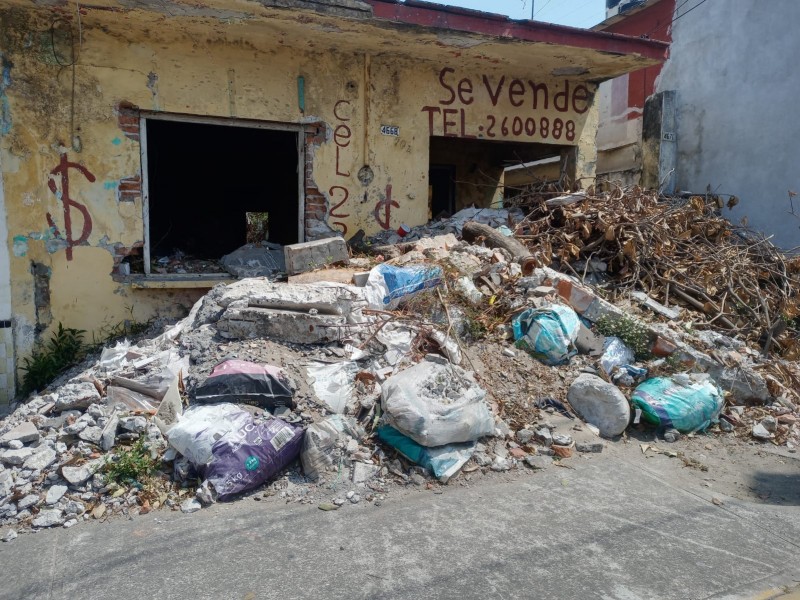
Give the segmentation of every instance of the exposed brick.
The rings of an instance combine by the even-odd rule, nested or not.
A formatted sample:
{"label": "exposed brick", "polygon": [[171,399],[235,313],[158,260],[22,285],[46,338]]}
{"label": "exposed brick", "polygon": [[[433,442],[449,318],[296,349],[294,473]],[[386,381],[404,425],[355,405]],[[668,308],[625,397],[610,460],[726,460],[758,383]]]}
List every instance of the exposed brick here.
{"label": "exposed brick", "polygon": [[117,104],[116,109],[118,126],[127,137],[132,140],[139,141],[140,130],[139,123],[140,113],[138,107],[128,102],[123,101]]}

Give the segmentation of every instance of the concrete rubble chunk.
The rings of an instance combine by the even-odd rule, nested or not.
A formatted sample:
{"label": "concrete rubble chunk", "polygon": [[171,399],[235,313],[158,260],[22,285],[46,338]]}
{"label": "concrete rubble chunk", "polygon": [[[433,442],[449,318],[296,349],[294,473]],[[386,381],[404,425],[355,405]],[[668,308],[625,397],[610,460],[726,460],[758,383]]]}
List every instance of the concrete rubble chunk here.
{"label": "concrete rubble chunk", "polygon": [[0,462],[1,462],[7,465],[18,466],[22,465],[35,451],[31,448],[24,448],[7,450],[0,453]]}
{"label": "concrete rubble chunk", "polygon": [[728,391],[736,402],[742,404],[754,401],[765,403],[771,398],[766,381],[761,375],[751,368],[743,367],[728,368],[717,365],[709,369],[709,374],[723,391]]}
{"label": "concrete rubble chunk", "polygon": [[681,311],[667,307],[651,298],[643,292],[631,292],[631,297],[641,304],[645,306],[654,312],[663,316],[670,320],[676,320],[680,318]]}
{"label": "concrete rubble chunk", "polygon": [[78,436],[82,440],[95,444],[99,444],[101,440],[103,431],[100,427],[92,426],[83,430]]}
{"label": "concrete rubble chunk", "polygon": [[115,411],[108,420],[101,432],[100,441],[100,446],[103,451],[107,452],[113,448],[115,444],[117,431],[119,423],[119,418],[117,412]]}
{"label": "concrete rubble chunk", "polygon": [[365,483],[376,477],[381,468],[376,465],[357,462],[353,465],[352,481],[354,484]]}
{"label": "concrete rubble chunk", "polygon": [[197,511],[201,509],[202,507],[201,503],[195,498],[189,498],[180,504],[180,510],[184,513],[192,513]]}
{"label": "concrete rubble chunk", "polygon": [[43,510],[33,519],[32,524],[35,527],[45,528],[63,524],[64,520],[62,511],[57,509],[46,509],[48,510]]}
{"label": "concrete rubble chunk", "polygon": [[61,485],[52,485],[48,490],[45,499],[46,504],[51,505],[56,504],[64,495],[68,490],[67,486]]}
{"label": "concrete rubble chunk", "polygon": [[23,469],[29,469],[34,471],[38,470],[42,470],[50,466],[56,461],[57,457],[55,450],[46,446],[28,457],[23,464]]}
{"label": "concrete rubble chunk", "polygon": [[64,433],[70,435],[76,435],[80,434],[83,430],[87,428],[88,424],[85,420],[78,420],[71,424],[67,425],[63,428]]}
{"label": "concrete rubble chunk", "polygon": [[284,246],[284,256],[287,274],[293,275],[337,263],[349,264],[349,254],[345,240],[339,236],[312,241]]}
{"label": "concrete rubble chunk", "polygon": [[579,376],[569,388],[567,398],[570,404],[582,419],[598,427],[602,436],[607,437],[613,437],[621,434],[627,427],[630,421],[630,406],[627,399],[617,387],[594,375],[584,373]]}
{"label": "concrete rubble chunk", "polygon": [[84,382],[79,383],[69,383],[59,388],[54,408],[55,412],[62,412],[67,410],[88,408],[93,403],[97,403],[101,402],[101,397],[96,387],[92,383]]}
{"label": "concrete rubble chunk", "polygon": [[771,440],[774,436],[760,423],[757,424],[752,427],[752,436],[757,439],[766,441],[767,440]]}
{"label": "concrete rubble chunk", "polygon": [[9,529],[2,537],[2,542],[10,542],[14,540],[18,537],[18,533],[14,530],[13,529]]}
{"label": "concrete rubble chunk", "polygon": [[89,479],[92,475],[91,469],[86,465],[75,467],[62,467],[62,475],[66,481],[72,485],[80,485]]}
{"label": "concrete rubble chunk", "polygon": [[229,273],[238,278],[259,277],[268,277],[277,275],[286,271],[284,251],[280,245],[265,242],[260,244],[247,244],[221,258],[221,264]]}
{"label": "concrete rubble chunk", "polygon": [[28,509],[38,504],[40,499],[37,494],[30,494],[20,499],[17,503],[17,509],[21,511]]}
{"label": "concrete rubble chunk", "polygon": [[135,433],[142,433],[147,427],[147,419],[142,416],[133,416],[131,417],[124,417],[119,420],[121,428]]}
{"label": "concrete rubble chunk", "polygon": [[260,279],[254,280],[250,279],[234,283],[227,287],[218,300],[225,309],[217,323],[217,329],[223,337],[231,339],[249,339],[259,337],[273,337],[291,343],[326,343],[339,340],[342,325],[360,321],[360,309],[367,306],[363,288],[338,284],[323,285],[279,284]]}
{"label": "concrete rubble chunk", "polygon": [[583,453],[600,453],[603,451],[604,445],[602,442],[578,442],[575,447],[578,452]]}
{"label": "concrete rubble chunk", "polygon": [[0,445],[8,445],[9,442],[16,441],[26,444],[39,441],[40,437],[40,433],[36,427],[32,422],[28,421],[15,427],[1,436],[0,439]]}
{"label": "concrete rubble chunk", "polygon": [[0,501],[10,495],[14,487],[14,483],[11,472],[7,471],[2,471],[4,472],[0,472]]}
{"label": "concrete rubble chunk", "polygon": [[545,427],[541,427],[534,431],[534,439],[541,444],[547,447],[552,446],[553,442],[553,438],[549,428]]}
{"label": "concrete rubble chunk", "polygon": [[532,455],[525,458],[525,462],[527,465],[535,470],[543,470],[553,465],[553,458],[549,456]]}

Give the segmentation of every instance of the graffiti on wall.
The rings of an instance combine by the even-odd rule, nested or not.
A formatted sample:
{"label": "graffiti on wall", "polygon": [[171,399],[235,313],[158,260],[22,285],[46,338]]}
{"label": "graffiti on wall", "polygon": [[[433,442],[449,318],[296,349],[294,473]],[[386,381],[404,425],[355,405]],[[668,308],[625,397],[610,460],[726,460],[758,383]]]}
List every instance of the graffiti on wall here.
{"label": "graffiti on wall", "polygon": [[[95,176],[83,165],[69,161],[66,153],[62,153],[59,164],[51,171],[48,186],[50,190],[63,205],[63,237],[66,243],[66,259],[71,262],[73,256],[72,247],[86,243],[92,231],[92,220],[87,207],[70,197],[70,169],[78,170],[89,182],[95,182]],[[82,217],[82,227],[80,235],[76,238],[73,237],[72,209],[78,210]],[[51,214],[48,212],[46,216],[48,224],[54,230],[58,231]],[[56,178],[60,179],[60,188],[56,181]]]}
{"label": "graffiti on wall", "polygon": [[332,219],[336,219],[331,224],[338,227],[341,231],[342,235],[346,235],[348,230],[347,225],[341,220],[347,218],[351,215],[345,211],[345,206],[350,197],[350,193],[346,184],[349,180],[350,172],[342,167],[342,155],[347,155],[347,151],[351,143],[352,130],[348,123],[352,118],[350,112],[351,103],[346,100],[339,100],[334,107],[334,116],[337,122],[333,132],[336,153],[335,170],[336,177],[342,179],[341,184],[332,186],[328,191],[331,207],[329,214]]}
{"label": "graffiti on wall", "polygon": [[390,184],[386,186],[385,197],[378,201],[374,210],[374,217],[379,226],[384,230],[388,230],[390,227],[392,208],[399,208],[400,206],[398,202],[392,199],[392,185]]}
{"label": "graffiti on wall", "polygon": [[437,76],[441,94],[437,105],[423,106],[422,112],[427,113],[430,135],[471,139],[479,138],[530,141],[545,141],[551,143],[571,144],[576,140],[578,124],[590,107],[592,95],[587,86],[567,80],[559,83],[533,81],[502,76],[498,79],[485,74],[479,77],[459,75],[453,67],[444,67]]}

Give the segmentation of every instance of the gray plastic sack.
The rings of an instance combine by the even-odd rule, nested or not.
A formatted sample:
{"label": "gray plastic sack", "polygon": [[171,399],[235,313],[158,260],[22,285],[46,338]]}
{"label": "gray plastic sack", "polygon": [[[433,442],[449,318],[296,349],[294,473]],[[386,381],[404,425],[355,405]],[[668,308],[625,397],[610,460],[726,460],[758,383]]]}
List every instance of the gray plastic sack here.
{"label": "gray plastic sack", "polygon": [[306,430],[301,453],[301,460],[304,473],[309,479],[316,480],[329,467],[335,464],[341,458],[348,436],[359,441],[365,433],[357,424],[355,419],[336,414],[328,417],[316,423],[310,424]]}
{"label": "gray plastic sack", "polygon": [[466,371],[454,365],[445,365],[428,361],[424,361],[387,379],[382,388],[382,407],[388,423],[403,434],[426,447],[442,446],[447,444],[472,441],[494,434],[494,420],[485,399],[486,393]]}

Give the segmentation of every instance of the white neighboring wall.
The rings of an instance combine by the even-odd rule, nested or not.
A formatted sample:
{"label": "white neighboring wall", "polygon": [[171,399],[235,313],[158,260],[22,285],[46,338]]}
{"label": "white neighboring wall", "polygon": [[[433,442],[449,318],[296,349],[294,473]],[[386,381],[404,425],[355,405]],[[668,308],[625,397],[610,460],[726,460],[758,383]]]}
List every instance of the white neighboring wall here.
{"label": "white neighboring wall", "polygon": [[[797,29],[800,22],[800,0],[704,0],[691,0],[678,10],[673,24],[671,57],[662,70],[657,90],[677,90],[678,189],[703,192],[709,183],[713,191],[737,195],[742,201],[732,211],[724,210],[725,216],[735,222],[746,216],[750,226],[774,236],[773,241],[787,250],[800,245],[800,196],[795,198],[798,216],[789,215],[788,189],[800,193],[800,36]],[[696,5],[695,10],[680,16]]]}
{"label": "white neighboring wall", "polygon": [[10,267],[8,237],[5,200],[2,177],[0,177],[0,325],[0,406],[6,404],[14,397],[15,391],[14,356],[13,331],[11,326],[12,318],[10,281]]}

